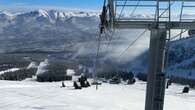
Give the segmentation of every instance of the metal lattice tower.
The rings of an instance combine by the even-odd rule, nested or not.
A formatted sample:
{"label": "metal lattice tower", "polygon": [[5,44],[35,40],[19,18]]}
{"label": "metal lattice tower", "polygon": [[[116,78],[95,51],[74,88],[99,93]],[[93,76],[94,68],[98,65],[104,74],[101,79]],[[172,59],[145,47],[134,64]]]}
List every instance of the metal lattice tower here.
{"label": "metal lattice tower", "polygon": [[[166,76],[164,71],[166,59],[167,43],[170,40],[171,36],[171,31],[172,29],[183,30],[191,29],[195,29],[195,23],[193,19],[187,20],[183,19],[184,7],[194,7],[195,5],[194,6],[190,5],[184,5],[184,2],[191,2],[195,3],[195,0],[107,0],[106,5],[107,9],[103,11],[102,15],[101,16],[101,30],[112,29],[112,28],[119,29],[146,29],[150,30],[150,36],[149,59],[149,64],[148,73],[147,86],[146,97],[145,110],[163,110],[165,90]],[[172,8],[171,8],[174,2],[182,2],[182,5],[179,20],[172,19],[173,15],[171,14]],[[138,17],[132,15],[137,14],[140,12],[143,14],[145,13],[148,8],[151,16],[147,17]],[[133,14],[128,14],[130,11],[127,11],[128,7],[131,10]],[[142,10],[136,12],[134,11],[139,8],[143,9]],[[127,14],[129,16],[125,16],[122,12],[126,12]],[[134,7],[136,8],[131,8]]]}

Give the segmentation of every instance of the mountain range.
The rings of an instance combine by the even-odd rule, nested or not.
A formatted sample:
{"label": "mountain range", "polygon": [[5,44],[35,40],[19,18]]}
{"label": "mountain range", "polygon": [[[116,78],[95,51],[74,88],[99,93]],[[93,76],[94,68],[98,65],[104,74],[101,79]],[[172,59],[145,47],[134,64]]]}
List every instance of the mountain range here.
{"label": "mountain range", "polygon": [[[99,18],[99,14],[95,12],[71,11],[67,11],[45,10],[41,9],[32,11],[20,13],[11,13],[4,11],[0,11],[0,53],[29,52],[41,51],[68,52],[72,52],[72,59],[80,55],[84,55],[85,57],[93,53],[95,55],[97,47],[96,42],[98,36]],[[167,73],[184,77],[190,77],[195,78],[195,44],[194,46],[195,38],[191,37],[187,39],[178,40],[170,42],[169,59],[169,64],[167,70],[166,68]],[[122,63],[122,69],[130,69],[136,72],[143,72],[147,73],[147,69],[148,57],[147,47],[148,43],[144,43],[150,40],[143,39],[138,45],[134,47],[134,50],[130,50],[127,54],[127,56],[131,54],[136,55],[136,57],[132,59],[128,57],[124,59],[125,63]],[[110,56],[118,56],[123,49],[125,49],[126,45],[129,44],[129,38],[131,41],[135,38],[134,34],[141,31],[136,30],[132,31],[127,30],[120,33],[118,33],[119,37],[115,37],[111,43],[112,49],[108,51],[104,50],[104,56],[103,61],[107,58],[105,54],[111,52]],[[111,58],[112,61],[103,62],[106,68],[110,65],[115,68],[116,67],[110,64],[116,64],[115,59]],[[119,62],[118,68],[121,68],[121,64]],[[127,38],[121,37],[122,35],[127,36]],[[107,48],[104,44],[104,49]],[[65,55],[69,56],[68,53]],[[127,60],[125,59],[130,59],[132,60]]]}
{"label": "mountain range", "polygon": [[36,50],[55,49],[59,49],[63,50],[65,48],[72,47],[70,46],[75,46],[74,44],[80,42],[78,43],[88,42],[93,40],[96,39],[97,34],[98,20],[99,22],[98,14],[91,12],[66,11],[62,12],[54,10],[45,10],[41,9],[39,10],[31,11],[29,12],[12,14],[8,12],[4,11],[0,11],[0,45],[1,49],[0,52],[10,52],[18,50]]}

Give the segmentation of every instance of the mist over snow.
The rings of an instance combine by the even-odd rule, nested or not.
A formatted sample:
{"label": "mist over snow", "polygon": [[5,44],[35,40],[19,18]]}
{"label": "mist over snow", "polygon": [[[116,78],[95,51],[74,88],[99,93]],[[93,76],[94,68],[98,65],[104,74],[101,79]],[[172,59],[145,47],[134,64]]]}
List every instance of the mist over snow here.
{"label": "mist over snow", "polygon": [[67,69],[66,71],[66,75],[71,76],[75,74],[75,71],[72,69]]}

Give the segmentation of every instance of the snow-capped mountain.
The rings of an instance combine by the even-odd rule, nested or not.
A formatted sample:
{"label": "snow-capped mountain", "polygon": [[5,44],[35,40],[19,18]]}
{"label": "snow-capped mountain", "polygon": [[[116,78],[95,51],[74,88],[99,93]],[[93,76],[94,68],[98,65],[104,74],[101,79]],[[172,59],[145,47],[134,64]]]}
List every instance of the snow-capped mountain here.
{"label": "snow-capped mountain", "polygon": [[0,33],[3,32],[3,28],[7,26],[8,24],[9,26],[9,24],[13,18],[12,14],[11,14],[8,12],[4,11],[0,11],[0,22],[1,20],[0,25]]}
{"label": "snow-capped mountain", "polygon": [[[39,9],[34,11],[11,14],[7,12],[2,11],[6,17],[7,22],[0,19],[0,53],[5,52],[9,52],[25,50],[65,50],[63,49],[70,50],[75,50],[79,53],[87,53],[93,51],[97,48],[96,41],[97,41],[99,22],[99,13],[95,12],[73,11],[65,11],[49,10]],[[120,40],[112,43],[119,44],[127,44],[141,31],[133,30],[134,31],[129,31],[118,33],[117,31],[115,38],[120,38]],[[122,46],[116,45],[113,53],[117,53],[120,52]],[[132,36],[131,38],[128,36]]]}
{"label": "snow-capped mountain", "polygon": [[6,20],[11,20],[13,17],[14,16],[10,13],[6,11],[0,11],[0,20],[4,21],[3,20],[5,21]]}
{"label": "snow-capped mountain", "polygon": [[29,12],[14,14],[8,13],[10,12],[0,11],[0,42],[1,52],[6,51],[12,51],[20,49],[38,49],[36,48],[43,49],[49,49],[47,48],[54,49],[60,49],[73,44],[76,42],[81,42],[79,43],[90,41],[95,39],[97,35],[97,31],[99,18],[98,17],[98,13],[91,12],[73,11],[65,11],[47,10],[39,9],[41,10],[37,10]]}
{"label": "snow-capped mountain", "polygon": [[72,11],[65,11],[61,12],[63,11],[49,10],[40,9],[38,10],[37,10],[29,12],[16,15],[19,19],[24,18],[35,18],[37,20],[40,18],[49,20],[50,21],[57,22],[57,20],[63,20],[61,21],[68,19],[66,18],[75,17],[97,17],[98,14],[96,13],[90,12],[74,11],[76,12]]}

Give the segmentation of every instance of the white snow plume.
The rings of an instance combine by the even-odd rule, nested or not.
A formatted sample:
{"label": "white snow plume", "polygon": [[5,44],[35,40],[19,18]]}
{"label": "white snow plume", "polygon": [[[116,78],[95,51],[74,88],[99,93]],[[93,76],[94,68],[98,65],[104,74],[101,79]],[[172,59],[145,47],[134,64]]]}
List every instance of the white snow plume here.
{"label": "white snow plume", "polygon": [[67,75],[70,76],[74,75],[75,73],[76,72],[72,69],[67,69],[66,72]]}
{"label": "white snow plume", "polygon": [[[103,39],[102,41],[101,39],[100,54],[102,57],[103,55],[102,59],[103,61],[107,59],[111,59],[113,61],[114,58],[114,61],[122,63],[128,62],[132,60],[136,57],[143,53],[144,51],[148,49],[149,45],[149,31],[148,31],[139,39],[131,46],[129,47],[130,44],[134,42],[141,33],[143,33],[144,30],[122,30],[120,31],[116,30],[113,35],[111,41]],[[74,59],[78,56],[83,56],[95,54],[97,53],[97,48],[98,42],[96,41],[90,41],[92,42],[76,43],[78,44],[74,47],[78,50],[77,51],[72,58],[73,59]],[[123,55],[120,54],[124,53],[123,54]],[[105,38],[104,35],[103,37]],[[124,50],[127,49],[126,51]]]}
{"label": "white snow plume", "polygon": [[45,73],[47,71],[47,67],[49,64],[49,63],[48,59],[45,59],[44,61],[40,63],[37,70],[36,75],[39,75]]}
{"label": "white snow plume", "polygon": [[3,74],[7,73],[8,72],[14,72],[20,70],[19,68],[10,68],[12,69],[3,70],[5,71],[0,71],[0,75]]}
{"label": "white snow plume", "polygon": [[38,66],[36,62],[32,62],[28,65],[27,69],[35,68],[39,67]]}
{"label": "white snow plume", "polygon": [[117,32],[113,38],[109,45],[109,47],[107,43],[106,43],[101,47],[101,51],[105,52],[106,55],[104,59],[111,59],[117,62],[123,63],[128,62],[132,60],[136,57],[143,53],[143,52],[149,48],[149,34],[148,30],[142,37],[137,40],[136,39],[140,36],[143,32],[145,30],[122,30],[121,32]]}

